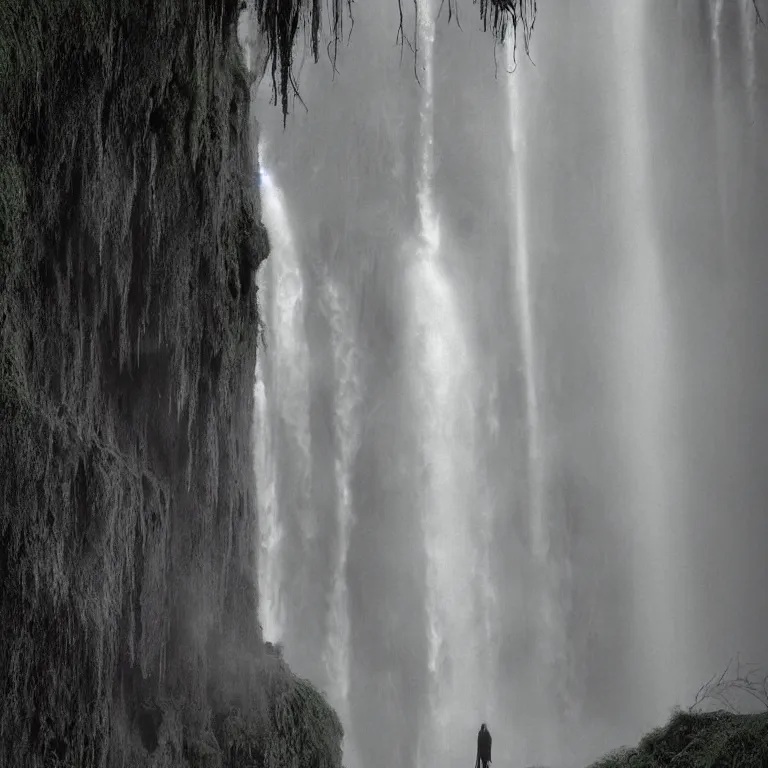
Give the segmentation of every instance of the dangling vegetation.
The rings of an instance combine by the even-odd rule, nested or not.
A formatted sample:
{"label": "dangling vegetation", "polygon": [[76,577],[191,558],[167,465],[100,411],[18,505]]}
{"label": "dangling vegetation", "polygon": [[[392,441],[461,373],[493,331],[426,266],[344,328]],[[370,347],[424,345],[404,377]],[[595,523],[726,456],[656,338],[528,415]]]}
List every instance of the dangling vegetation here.
{"label": "dangling vegetation", "polygon": [[[338,47],[345,39],[347,30],[354,25],[353,0],[331,0],[327,4],[317,0],[247,0],[254,3],[268,51],[268,64],[271,68],[274,101],[277,105],[279,96],[284,118],[288,112],[289,89],[299,93],[293,75],[293,59],[298,31],[305,31],[315,62],[319,57],[321,32],[323,28],[323,4],[329,8],[327,52],[335,68]],[[511,34],[516,46],[518,31],[522,36],[522,42],[527,53],[536,18],[537,0],[473,0],[473,5],[479,5],[479,13],[485,29],[490,29],[496,41],[502,44]],[[400,44],[408,46],[414,53],[414,68],[418,59],[417,34],[405,31],[403,0],[397,0],[400,20],[397,37]],[[447,11],[449,23],[456,16],[461,0],[441,0],[438,12]],[[420,0],[412,0],[414,12],[414,27],[418,22]]]}

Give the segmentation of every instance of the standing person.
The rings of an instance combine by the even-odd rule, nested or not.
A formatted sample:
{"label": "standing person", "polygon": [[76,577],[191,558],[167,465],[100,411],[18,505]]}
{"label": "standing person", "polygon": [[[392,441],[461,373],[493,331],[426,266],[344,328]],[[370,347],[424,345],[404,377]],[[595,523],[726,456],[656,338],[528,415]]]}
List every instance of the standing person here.
{"label": "standing person", "polygon": [[491,756],[492,738],[490,733],[487,728],[485,723],[482,723],[477,738],[477,749],[476,768],[487,768],[492,761]]}

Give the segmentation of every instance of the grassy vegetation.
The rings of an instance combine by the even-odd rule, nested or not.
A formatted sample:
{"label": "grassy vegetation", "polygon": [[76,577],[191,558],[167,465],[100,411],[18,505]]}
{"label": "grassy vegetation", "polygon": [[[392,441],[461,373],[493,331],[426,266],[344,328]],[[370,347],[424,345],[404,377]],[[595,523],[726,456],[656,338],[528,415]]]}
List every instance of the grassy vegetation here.
{"label": "grassy vegetation", "polygon": [[250,430],[259,315],[252,271],[266,255],[249,149],[247,80],[235,38],[236,3],[231,0],[27,0],[0,0],[0,546],[0,765],[151,766],[340,765],[340,725],[325,701],[263,647],[256,618],[254,500]]}
{"label": "grassy vegetation", "polygon": [[764,768],[768,763],[768,712],[759,714],[739,714],[722,711],[708,713],[677,711],[666,725],[645,736],[636,748],[624,748],[611,753],[594,764],[591,768],[665,768],[673,766],[677,768]]}
{"label": "grassy vegetation", "polygon": [[[742,663],[738,658],[731,660],[721,675],[715,675],[700,688],[692,705],[687,711],[676,710],[666,725],[647,734],[636,747],[617,750],[598,761],[592,768],[663,768],[670,766],[685,768],[764,768],[768,765],[768,675],[755,665]],[[750,714],[740,711],[741,707],[750,710]],[[755,715],[755,705],[761,711]]]}

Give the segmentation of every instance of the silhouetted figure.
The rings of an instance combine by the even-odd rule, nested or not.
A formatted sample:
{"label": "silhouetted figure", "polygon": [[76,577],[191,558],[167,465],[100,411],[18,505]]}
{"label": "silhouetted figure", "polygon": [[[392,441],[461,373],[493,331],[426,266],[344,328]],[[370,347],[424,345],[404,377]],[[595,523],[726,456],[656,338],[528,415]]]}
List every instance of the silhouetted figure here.
{"label": "silhouetted figure", "polygon": [[492,738],[490,733],[487,728],[485,723],[483,723],[478,733],[477,744],[477,749],[476,768],[487,768],[492,761],[491,756]]}

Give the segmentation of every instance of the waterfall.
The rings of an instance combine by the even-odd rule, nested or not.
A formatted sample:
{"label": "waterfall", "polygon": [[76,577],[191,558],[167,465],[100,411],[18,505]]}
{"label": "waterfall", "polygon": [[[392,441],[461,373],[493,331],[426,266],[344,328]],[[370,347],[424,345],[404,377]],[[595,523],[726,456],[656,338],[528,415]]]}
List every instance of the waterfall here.
{"label": "waterfall", "polygon": [[559,599],[560,582],[566,563],[555,562],[551,548],[550,531],[556,523],[550,517],[546,495],[546,466],[533,300],[535,289],[531,274],[528,210],[526,126],[525,71],[518,66],[513,40],[506,43],[506,68],[510,71],[508,88],[509,124],[512,152],[510,172],[511,214],[509,218],[513,284],[510,291],[518,342],[524,390],[526,457],[525,475],[527,488],[526,505],[528,544],[532,570],[531,591],[535,644],[533,653],[530,697],[538,709],[535,741],[539,754],[558,740],[551,736],[551,723],[574,709],[568,693],[568,647],[565,620]]}
{"label": "waterfall", "polygon": [[331,331],[335,382],[334,414],[336,449],[334,467],[337,492],[336,519],[336,547],[332,561],[331,593],[327,624],[327,638],[324,659],[329,685],[331,702],[337,709],[345,727],[346,738],[345,755],[350,753],[349,708],[350,661],[350,626],[347,581],[347,562],[351,527],[354,521],[354,503],[351,485],[351,472],[360,437],[359,433],[361,393],[357,340],[351,322],[351,309],[335,283],[327,281],[325,297]]}
{"label": "waterfall", "polygon": [[276,643],[282,639],[285,621],[280,599],[280,590],[282,575],[280,551],[284,535],[279,514],[276,490],[276,469],[271,437],[271,415],[266,387],[268,378],[264,374],[263,348],[256,365],[255,410],[257,501],[260,534],[258,556],[259,618],[265,640]]}
{"label": "waterfall", "polygon": [[729,192],[727,165],[725,155],[728,143],[725,132],[725,125],[723,111],[725,107],[725,95],[723,79],[723,59],[721,31],[725,0],[710,0],[711,45],[714,71],[713,76],[713,106],[715,133],[715,143],[717,184],[720,200],[720,211],[723,235],[723,251],[727,252],[732,241],[730,209],[728,200]]}
{"label": "waterfall", "polygon": [[[759,549],[768,525],[758,508],[768,486],[760,462],[766,451],[763,383],[768,367],[763,298],[766,219],[761,213],[763,154],[748,121],[765,122],[760,66],[768,39],[752,26],[751,0],[705,0],[695,9],[644,0],[541,3],[533,39],[535,67],[520,50],[515,73],[494,79],[497,48],[479,25],[439,18],[439,0],[417,0],[417,82],[384,32],[398,29],[398,4],[363,4],[337,77],[328,62],[302,72],[299,100],[284,129],[280,111],[267,106],[269,81],[257,116],[279,163],[279,183],[263,173],[262,200],[274,251],[258,275],[267,343],[256,372],[260,616],[267,640],[284,640],[288,664],[326,693],[345,726],[344,765],[353,768],[464,768],[473,760],[477,727],[485,719],[494,737],[494,765],[581,765],[665,722],[674,703],[685,705],[731,651],[760,656],[767,630],[748,605],[768,576]],[[725,279],[711,264],[722,255],[735,266]],[[406,4],[402,29],[411,37],[414,5]],[[503,54],[513,70],[511,42]]]}
{"label": "waterfall", "polygon": [[266,349],[262,351],[256,374],[257,432],[257,480],[260,527],[259,556],[259,592],[260,618],[266,639],[275,642],[282,639],[286,620],[285,607],[281,592],[285,580],[284,545],[287,510],[292,510],[305,541],[312,538],[317,524],[311,512],[311,455],[309,420],[309,381],[307,340],[304,331],[304,287],[299,258],[282,194],[267,171],[263,169],[261,176],[263,209],[262,216],[271,238],[272,255],[263,266],[259,275],[260,288],[267,299],[265,318]]}
{"label": "waterfall", "polygon": [[672,324],[661,261],[661,246],[652,207],[650,135],[643,52],[645,17],[642,0],[632,0],[615,6],[614,28],[617,44],[617,60],[622,62],[617,81],[619,218],[623,269],[617,298],[619,414],[628,466],[628,483],[624,503],[618,513],[625,516],[633,538],[633,601],[635,608],[635,659],[645,665],[641,683],[648,689],[636,691],[640,699],[647,695],[648,710],[663,718],[678,693],[676,686],[682,671],[673,667],[683,659],[678,621],[681,572],[677,568],[686,555],[675,533],[680,510],[675,498],[676,460],[673,400],[675,393],[672,373],[676,357],[673,345]]}
{"label": "waterfall", "polygon": [[747,99],[747,113],[750,126],[750,135],[757,136],[756,85],[755,36],[757,21],[754,0],[739,0],[739,8],[741,28],[742,65],[744,85]]}
{"label": "waterfall", "polygon": [[[511,137],[513,152],[511,171],[513,177],[511,187],[513,194],[512,206],[513,214],[509,219],[513,232],[512,238],[514,243],[513,264],[514,285],[512,293],[520,339],[521,361],[525,390],[526,430],[528,465],[529,505],[528,515],[531,553],[537,562],[545,562],[549,552],[549,536],[543,492],[543,483],[540,411],[534,341],[532,297],[528,235],[525,156],[524,107],[521,80],[522,72],[514,72],[510,77],[509,100]],[[516,70],[514,42],[507,41],[507,63],[510,70]]]}
{"label": "waterfall", "polygon": [[422,55],[423,67],[421,84],[422,96],[419,113],[419,152],[420,170],[418,178],[418,201],[419,219],[426,257],[432,261],[436,258],[440,245],[440,234],[438,218],[435,211],[433,186],[434,180],[434,107],[433,90],[434,86],[433,55],[435,30],[431,0],[418,0],[416,7],[418,32],[417,49]]}
{"label": "waterfall", "polygon": [[[492,683],[484,669],[483,625],[487,623],[487,608],[478,604],[477,593],[487,579],[487,533],[478,512],[477,461],[473,448],[475,407],[470,378],[473,365],[458,302],[443,255],[444,249],[434,203],[433,57],[434,35],[434,8],[428,0],[418,3],[418,51],[423,64],[421,83],[418,196],[420,235],[407,268],[412,330],[411,387],[423,417],[419,427],[426,472],[421,516],[427,563],[427,599],[430,733],[420,740],[420,764],[431,768],[474,759],[474,727],[492,712]],[[483,564],[483,535],[486,539],[486,558]]]}

